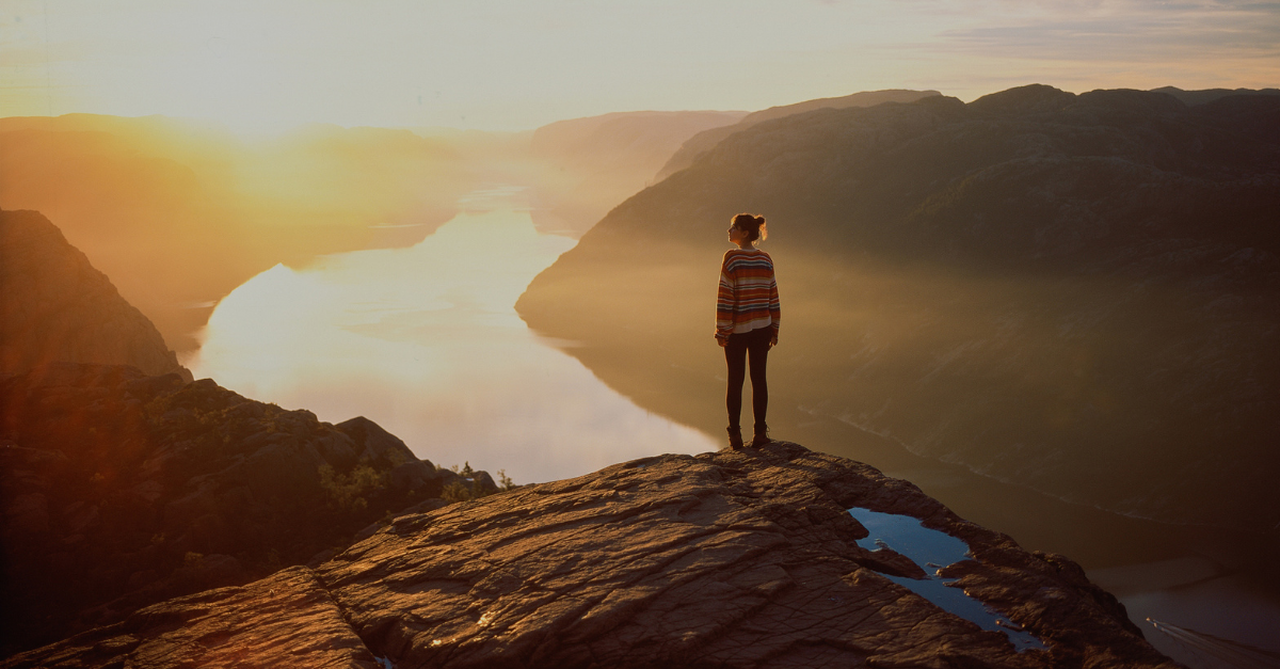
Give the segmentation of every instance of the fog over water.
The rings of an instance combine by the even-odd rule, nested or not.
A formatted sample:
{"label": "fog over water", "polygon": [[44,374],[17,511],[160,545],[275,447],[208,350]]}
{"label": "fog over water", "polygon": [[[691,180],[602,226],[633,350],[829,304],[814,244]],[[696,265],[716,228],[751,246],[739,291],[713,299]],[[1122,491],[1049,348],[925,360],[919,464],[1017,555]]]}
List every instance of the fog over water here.
{"label": "fog over water", "polygon": [[719,444],[700,432],[646,412],[603,384],[576,359],[541,340],[516,314],[512,305],[533,277],[576,243],[570,238],[536,232],[520,189],[500,188],[473,194],[462,203],[466,210],[416,246],[403,249],[358,251],[324,257],[302,270],[278,265],[240,286],[218,304],[205,331],[202,348],[186,362],[198,379],[208,377],[247,397],[293,409],[306,408],[328,423],[364,415],[402,439],[420,457],[445,466],[464,463],[493,472],[502,469],[519,484],[581,475],[615,463],[661,452],[697,453],[717,449]]}

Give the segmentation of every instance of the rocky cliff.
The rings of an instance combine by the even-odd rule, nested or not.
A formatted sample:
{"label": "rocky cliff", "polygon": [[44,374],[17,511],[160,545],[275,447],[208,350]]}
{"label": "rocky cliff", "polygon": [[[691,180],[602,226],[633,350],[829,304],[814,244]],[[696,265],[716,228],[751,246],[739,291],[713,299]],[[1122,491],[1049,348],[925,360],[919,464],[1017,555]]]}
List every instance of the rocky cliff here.
{"label": "rocky cliff", "polygon": [[481,471],[464,477],[417,458],[402,442],[363,417],[336,425],[320,422],[308,411],[290,411],[244,398],[206,379],[186,384],[178,375],[148,376],[131,367],[61,363],[0,379],[0,543],[3,547],[3,613],[0,652],[51,642],[80,629],[116,621],[156,601],[213,587],[243,584],[287,566],[324,558],[349,545],[357,532],[416,503],[431,508],[497,490],[491,478]]}
{"label": "rocky cliff", "polygon": [[175,373],[190,381],[191,373],[182,366],[152,323],[139,311],[122,298],[106,275],[94,268],[84,254],[69,244],[58,228],[36,211],[0,211],[0,375],[17,373],[54,361],[133,365],[151,375]]}
{"label": "rocky cliff", "polygon": [[1280,469],[1273,447],[1280,433],[1280,238],[1274,215],[1280,205],[1280,96],[1231,94],[1192,108],[1167,94],[1133,91],[1097,91],[1080,95],[1029,85],[965,103],[944,96],[867,108],[823,109],[766,121],[726,138],[690,166],[623,203],[532,283],[516,307],[534,329],[581,344],[568,349],[610,384],[647,407],[712,432],[720,431],[722,361],[710,338],[714,286],[728,220],[739,211],[761,212],[769,219],[783,302],[782,344],[771,356],[772,417],[792,435],[816,418],[840,421],[896,440],[912,451],[1085,504],[1169,521],[1235,525],[1275,532],[1280,515],[1269,490]]}
{"label": "rocky cliff", "polygon": [[[907,482],[887,478],[868,466],[777,441],[764,449],[685,456],[658,456],[613,466],[583,477],[532,486],[438,509],[399,515],[381,530],[321,565],[288,568],[248,585],[213,590],[147,607],[121,621],[6,660],[3,668],[132,666],[140,669],[191,666],[393,667],[819,667],[1176,667],[1143,640],[1112,596],[1090,584],[1078,566],[1062,556],[1024,552],[1013,540],[962,520]],[[951,564],[921,564],[907,555],[909,546],[862,519],[877,512],[908,519],[919,531],[963,542],[970,554]],[[950,611],[961,607],[946,596],[973,603],[978,617],[1005,621],[987,628]],[[915,592],[931,582],[942,592],[941,606]]]}

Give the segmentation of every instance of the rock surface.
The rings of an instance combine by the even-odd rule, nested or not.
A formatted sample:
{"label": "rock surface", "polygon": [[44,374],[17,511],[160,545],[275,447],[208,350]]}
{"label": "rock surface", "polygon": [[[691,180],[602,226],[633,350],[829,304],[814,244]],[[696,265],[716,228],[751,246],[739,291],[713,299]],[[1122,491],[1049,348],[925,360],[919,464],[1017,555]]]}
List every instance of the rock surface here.
{"label": "rock surface", "polygon": [[[1088,582],[1080,568],[1062,556],[1024,552],[1011,539],[962,520],[907,482],[887,478],[868,466],[776,441],[761,450],[647,458],[610,467],[584,477],[525,487],[428,512],[399,515],[391,524],[323,565],[285,570],[249,586],[212,591],[143,608],[125,621],[10,658],[2,667],[312,666],[373,667],[382,658],[394,667],[939,667],[1177,667],[1146,644],[1113,597]],[[949,568],[964,589],[1039,638],[1046,647],[1018,652],[1001,632],[986,631],[935,606],[885,577],[912,571],[894,551],[859,548],[868,531],[846,511],[853,507],[910,515],[969,544],[972,557]]]}
{"label": "rock surface", "polygon": [[[894,440],[913,452],[1081,504],[1167,522],[1242,527],[1275,535],[1280,516],[1271,491],[1280,467],[1280,260],[1280,95],[1229,95],[1191,108],[1165,93],[1099,90],[1081,95],[1030,85],[965,103],[941,96],[868,108],[822,109],[762,122],[723,140],[694,163],[620,205],[532,282],[516,307],[532,328],[558,340],[610,385],[646,408],[715,434],[722,427],[723,362],[708,349],[714,285],[729,219],[741,210],[764,214],[772,231],[764,245],[777,263],[783,310],[782,333],[770,367],[771,406],[786,407],[775,425],[802,441],[819,442],[803,424],[847,425]],[[645,235],[646,253],[634,253],[636,234]],[[664,314],[663,328],[651,327],[653,313]]]}
{"label": "rock surface", "polygon": [[155,326],[139,311],[122,298],[107,276],[93,267],[85,255],[69,244],[58,228],[38,212],[29,211],[0,211],[0,375],[19,373],[50,362],[75,362],[132,365],[151,375],[175,373],[190,381],[193,375],[181,366]]}
{"label": "rock surface", "polygon": [[325,558],[350,544],[357,532],[413,504],[431,508],[496,489],[486,473],[475,472],[470,480],[418,458],[398,439],[364,417],[336,425],[320,422],[308,410],[290,411],[241,397],[207,379],[185,384],[178,375],[147,376],[131,367],[58,364],[0,380],[0,497],[4,597],[0,652],[26,648],[59,639],[74,631],[116,621],[147,604],[213,587],[246,583],[287,566]]}
{"label": "rock surface", "polygon": [[309,569],[295,566],[245,586],[214,590],[143,609],[118,624],[91,630],[38,654],[37,665],[29,664],[36,655],[11,659],[6,666],[75,667],[213,667],[346,668],[377,669],[381,667],[342,617],[341,611]]}

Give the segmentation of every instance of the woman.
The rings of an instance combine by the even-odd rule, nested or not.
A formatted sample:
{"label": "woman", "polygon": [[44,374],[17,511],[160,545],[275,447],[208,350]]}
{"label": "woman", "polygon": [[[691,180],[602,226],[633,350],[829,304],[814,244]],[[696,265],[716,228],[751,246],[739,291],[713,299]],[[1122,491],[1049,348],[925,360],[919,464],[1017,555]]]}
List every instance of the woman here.
{"label": "woman", "polygon": [[719,282],[715,336],[720,346],[724,348],[728,367],[728,389],[726,399],[729,420],[728,431],[730,446],[735,450],[743,447],[740,420],[742,401],[742,388],[749,357],[754,425],[754,434],[751,446],[757,447],[769,442],[766,418],[768,395],[766,376],[766,365],[769,349],[777,344],[780,319],[780,305],[772,259],[767,253],[755,247],[756,242],[767,238],[766,223],[764,217],[743,213],[735,216],[728,231],[728,240],[739,247],[725,252]]}

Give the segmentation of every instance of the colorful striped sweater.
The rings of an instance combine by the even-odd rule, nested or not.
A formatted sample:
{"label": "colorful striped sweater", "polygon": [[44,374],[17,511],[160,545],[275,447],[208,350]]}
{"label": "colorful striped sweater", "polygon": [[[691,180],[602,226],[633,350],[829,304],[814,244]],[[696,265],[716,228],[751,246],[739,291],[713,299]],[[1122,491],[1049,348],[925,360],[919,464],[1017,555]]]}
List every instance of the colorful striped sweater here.
{"label": "colorful striped sweater", "polygon": [[765,327],[772,327],[776,338],[780,323],[780,304],[773,264],[770,256],[765,251],[755,250],[730,249],[724,255],[718,289],[715,338],[725,340],[733,333],[743,333]]}

